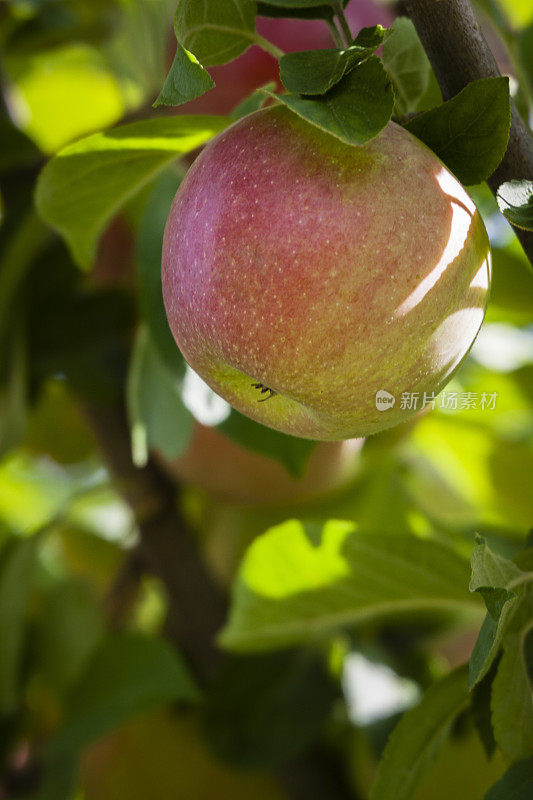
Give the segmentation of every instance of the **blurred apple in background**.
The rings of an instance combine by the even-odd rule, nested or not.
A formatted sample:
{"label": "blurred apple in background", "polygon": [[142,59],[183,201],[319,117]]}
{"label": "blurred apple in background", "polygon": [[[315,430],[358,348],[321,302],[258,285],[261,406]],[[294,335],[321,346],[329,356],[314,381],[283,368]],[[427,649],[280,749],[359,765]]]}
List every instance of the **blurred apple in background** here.
{"label": "blurred apple in background", "polygon": [[[258,46],[252,46],[238,58],[228,64],[208,69],[216,86],[201,97],[179,107],[179,113],[194,113],[227,114],[257,88],[271,81],[279,82],[278,61]],[[282,19],[257,17],[257,32],[286,52],[335,47],[325,21],[283,18]],[[372,0],[351,0],[346,9],[346,15],[354,37],[361,28],[378,24],[386,26],[392,23],[392,15],[386,7]],[[169,67],[174,55],[174,46],[169,61]]]}
{"label": "blurred apple in background", "polygon": [[159,455],[158,459],[170,476],[188,485],[197,486],[219,499],[244,504],[279,504],[317,498],[345,485],[355,476],[364,439],[353,439],[341,442],[319,443],[312,453],[303,476],[297,479],[290,476],[284,467],[277,462],[238,445],[216,430],[196,423],[187,451],[178,460],[170,461]]}
{"label": "blurred apple in background", "polygon": [[84,800],[192,800],[227,800],[250,800],[284,800],[285,796],[270,776],[256,770],[237,770],[215,759],[204,743],[197,715],[191,712],[176,714],[163,710],[133,719],[103,738],[87,749],[82,760],[80,774]]}

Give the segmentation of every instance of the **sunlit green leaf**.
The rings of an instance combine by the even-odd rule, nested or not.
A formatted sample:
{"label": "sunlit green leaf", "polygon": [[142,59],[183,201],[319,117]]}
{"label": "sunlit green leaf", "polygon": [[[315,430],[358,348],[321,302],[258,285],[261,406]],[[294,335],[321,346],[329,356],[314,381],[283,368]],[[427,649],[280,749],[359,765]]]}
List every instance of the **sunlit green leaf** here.
{"label": "sunlit green leaf", "polygon": [[73,490],[75,484],[70,481],[67,472],[46,458],[35,459],[22,452],[15,451],[0,464],[0,518],[4,519],[14,530],[27,534],[34,531],[50,522],[65,506]]}
{"label": "sunlit green leaf", "polygon": [[370,800],[411,800],[430,768],[449,733],[454,720],[468,702],[467,681],[467,669],[463,666],[443,678],[428,689],[419,705],[407,712],[393,731],[380,762],[376,779],[370,794]]}
{"label": "sunlit green leaf", "polygon": [[248,549],[235,584],[232,607],[228,621],[220,636],[221,645],[231,650],[244,651],[271,649],[327,636],[340,629],[370,620],[420,611],[447,612],[471,610],[477,617],[479,602],[468,595],[468,564],[454,552],[438,542],[412,536],[357,532],[353,523],[331,520],[321,526],[293,520],[266,531]]}
{"label": "sunlit green leaf", "polygon": [[106,224],[125,202],[174,160],[209,140],[228,125],[228,119],[221,117],[197,116],[183,116],[152,118],[116,128],[108,132],[95,134],[64,149],[46,165],[39,178],[36,193],[37,207],[43,219],[59,231],[67,242],[77,263],[85,269],[90,266],[94,257],[98,238]]}
{"label": "sunlit green leaf", "polygon": [[515,180],[504,183],[499,187],[497,196],[499,208],[507,219],[514,225],[529,231],[533,231],[533,182],[525,180]]}
{"label": "sunlit green leaf", "polygon": [[390,29],[390,34],[385,42],[383,50],[383,61],[386,69],[392,79],[394,85],[396,106],[400,114],[404,115],[412,112],[425,110],[442,101],[442,97],[435,77],[429,61],[411,20],[404,17],[398,17]]}
{"label": "sunlit green leaf", "polygon": [[107,65],[103,54],[96,49],[87,45],[70,44],[65,46],[30,56],[18,56],[7,59],[6,64],[8,72],[14,83],[16,93],[25,107],[26,112],[22,119],[22,128],[45,153],[53,153],[74,139],[117,122],[126,110],[126,104],[118,81]]}
{"label": "sunlit green leaf", "polygon": [[470,590],[479,592],[483,597],[487,606],[488,612],[482,626],[471,657],[469,685],[474,687],[488,672],[501,647],[504,635],[521,598],[516,591],[512,591],[507,588],[513,585],[522,573],[514,563],[492,552],[484,540],[480,540],[472,552],[472,575],[470,583]]}
{"label": "sunlit green leaf", "polygon": [[178,40],[174,59],[162,89],[153,105],[156,107],[161,105],[176,106],[199,97],[215,85],[209,74],[198,61],[195,56],[184,48]]}

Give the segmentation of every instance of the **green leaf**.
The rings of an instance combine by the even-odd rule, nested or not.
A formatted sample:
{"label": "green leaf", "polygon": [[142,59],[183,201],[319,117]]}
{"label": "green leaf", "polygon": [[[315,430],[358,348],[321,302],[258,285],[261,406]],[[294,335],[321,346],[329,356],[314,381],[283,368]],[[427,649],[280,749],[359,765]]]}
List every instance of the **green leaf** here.
{"label": "green leaf", "polygon": [[174,59],[161,91],[152,106],[156,107],[161,105],[176,106],[194,99],[200,96],[213,87],[215,84],[208,72],[204,69],[195,56],[183,47],[178,40]]}
{"label": "green leaf", "polygon": [[180,184],[180,177],[172,168],[164,171],[155,184],[147,200],[139,223],[137,239],[137,268],[139,292],[139,301],[141,313],[149,329],[151,341],[168,368],[179,375],[183,375],[184,365],[183,359],[170,330],[163,302],[161,278],[161,258],[163,237],[166,221],[173,199]]}
{"label": "green leaf", "polygon": [[526,667],[526,671],[531,691],[533,691],[533,627],[527,631],[524,637],[523,646],[523,656]]}
{"label": "green leaf", "polygon": [[431,686],[424,695],[419,705],[407,712],[393,731],[378,767],[377,776],[370,793],[370,800],[411,800],[415,795],[416,790],[423,781],[449,733],[454,720],[467,703],[468,699],[466,666],[462,666]]}
{"label": "green leaf", "polygon": [[103,637],[104,631],[104,623],[101,605],[94,593],[83,583],[70,578],[53,585],[46,596],[34,633],[35,663],[37,671],[45,678],[47,686],[52,687],[63,693],[78,679],[88,659]]}
{"label": "green leaf", "polygon": [[480,587],[503,588],[507,587],[509,583],[522,575],[515,563],[493,552],[482,537],[476,536],[476,543],[471,556],[472,573],[470,581],[470,591],[478,591]]}
{"label": "green leaf", "polygon": [[266,101],[265,92],[270,93],[275,91],[276,87],[275,82],[269,82],[255,90],[246,98],[234,108],[230,114],[231,118],[235,120],[243,117],[260,109]]}
{"label": "green leaf", "polygon": [[[311,5],[301,5],[298,0],[291,2],[291,0],[266,0],[258,2],[258,15],[268,17],[285,18],[320,19],[329,20],[333,19],[334,15],[333,7],[327,3],[327,0],[318,0]],[[342,0],[342,5],[346,6],[349,0]]]}
{"label": "green leaf", "polygon": [[26,613],[36,574],[37,558],[36,550],[37,538],[15,540],[3,550],[0,567],[0,714],[9,714],[14,712],[17,706],[22,652],[26,625]]}
{"label": "green leaf", "polygon": [[442,101],[442,96],[429,61],[413,24],[411,20],[405,17],[397,17],[393,24],[383,49],[383,61],[386,69],[393,81],[396,105],[400,116],[414,112],[424,110]]}
{"label": "green leaf", "polygon": [[482,593],[488,612],[480,631],[470,659],[470,675],[469,684],[471,688],[486,675],[499,651],[506,631],[519,602],[519,595],[513,591],[509,591],[506,587],[522,575],[521,571],[513,562],[492,552],[480,536],[472,554],[472,576],[470,582],[470,591]]}
{"label": "green leaf", "polygon": [[390,82],[380,60],[373,56],[356,67],[326,94],[317,98],[311,98],[290,94],[273,96],[302,118],[351,145],[361,145],[376,136],[389,121],[393,107],[393,95]]}
{"label": "green leaf", "polygon": [[480,740],[482,744],[488,759],[492,758],[496,748],[496,743],[492,724],[490,704],[493,680],[496,674],[496,670],[498,663],[497,658],[492,664],[488,672],[473,688],[471,694],[471,707],[472,717]]}
{"label": "green leaf", "polygon": [[514,617],[503,642],[503,651],[493,683],[491,703],[494,736],[499,746],[511,761],[515,761],[526,758],[533,753],[533,696],[529,683],[527,669],[524,656],[523,641],[533,618],[533,591],[529,591]]}
{"label": "green leaf", "polygon": [[223,759],[244,767],[271,767],[294,757],[319,735],[331,711],[332,705],[339,696],[339,686],[329,673],[320,654],[300,650],[243,657],[231,657],[226,662],[210,691],[207,700],[207,735],[214,749]]}
{"label": "green leaf", "polygon": [[50,743],[49,752],[51,758],[56,759],[78,752],[93,741],[111,731],[130,718],[174,701],[196,701],[198,696],[190,677],[174,649],[164,640],[128,633],[107,640],[90,661],[84,674],[72,693],[66,721]]}
{"label": "green leaf", "polygon": [[194,53],[200,63],[206,66],[210,66],[227,63],[240,55],[256,40],[255,19],[257,8],[255,0],[190,0],[178,0],[174,25],[177,38],[186,49]]}
{"label": "green leaf", "polygon": [[[283,8],[298,8],[302,9],[309,8],[314,8],[323,5],[325,5],[324,0],[266,0],[266,4]],[[333,0],[329,4],[326,0],[326,4],[333,6]]]}
{"label": "green leaf", "polygon": [[431,110],[424,112],[407,123],[405,127],[434,151],[463,184],[469,185],[483,182],[493,173],[504,155],[509,137],[510,113],[509,79],[505,77],[480,79],[470,83],[453,98]]}
{"label": "green leaf", "polygon": [[529,231],[533,231],[533,182],[526,180],[512,180],[501,185],[498,190],[497,200],[500,210],[511,224]]}
{"label": "green leaf", "polygon": [[87,137],[64,149],[46,165],[39,177],[36,192],[37,208],[43,219],[59,232],[70,247],[74,260],[83,268],[89,268],[95,255],[98,238],[106,225],[126,201],[153,179],[172,161],[203,144],[221,131],[231,122],[228,118],[220,117],[180,115],[143,120]]}
{"label": "green leaf", "polygon": [[329,520],[323,526],[291,520],[269,530],[254,541],[247,551],[234,587],[232,606],[228,621],[220,636],[220,643],[228,649],[242,652],[273,649],[329,636],[343,627],[350,627],[369,620],[378,620],[408,613],[429,612],[477,611],[480,605],[467,593],[468,565],[458,554],[439,542],[410,536],[358,532],[352,522]]}
{"label": "green leaf", "polygon": [[44,772],[41,785],[37,795],[31,797],[30,800],[71,800],[75,795],[76,783],[78,768],[78,760],[74,754],[68,754],[60,758],[54,759],[44,759]]}
{"label": "green leaf", "polygon": [[232,409],[230,416],[217,426],[219,430],[235,442],[268,458],[272,458],[282,463],[292,477],[298,478],[303,475],[310,456],[316,446],[316,442],[287,435],[266,427],[254,421]]}
{"label": "green leaf", "polygon": [[485,795],[483,800],[529,800],[533,795],[533,756],[529,758],[511,765],[504,775]]}
{"label": "green leaf", "polygon": [[149,451],[153,448],[158,450],[169,459],[177,458],[186,448],[192,431],[193,417],[183,404],[181,396],[181,375],[176,371],[171,371],[156,349],[147,328],[143,326],[139,330],[132,355],[127,387],[127,405],[131,428],[133,461],[138,467],[146,464]]}
{"label": "green leaf", "polygon": [[[314,50],[290,53],[283,56],[280,60],[280,77],[283,84],[288,91],[306,95],[317,95],[324,94],[340,81],[344,75],[366,59],[382,44],[386,32],[380,25],[373,28],[367,28],[362,30],[352,45],[346,49],[332,49]],[[364,46],[358,42],[365,42]]]}

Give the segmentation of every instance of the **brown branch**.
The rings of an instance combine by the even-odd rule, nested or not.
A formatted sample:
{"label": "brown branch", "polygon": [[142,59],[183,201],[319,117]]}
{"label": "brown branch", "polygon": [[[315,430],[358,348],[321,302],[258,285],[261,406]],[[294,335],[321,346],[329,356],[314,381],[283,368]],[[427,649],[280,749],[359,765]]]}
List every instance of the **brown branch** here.
{"label": "brown branch", "polygon": [[[411,18],[434,70],[442,92],[444,100],[451,98],[464,88],[469,82],[483,78],[494,77],[500,74],[494,57],[483,35],[473,10],[468,0],[402,0],[401,10]],[[511,101],[511,123],[509,143],[503,159],[495,172],[487,181],[494,195],[503,182],[513,179],[533,180],[533,138],[520,116],[513,101]],[[533,233],[513,228],[529,260],[533,263]]]}
{"label": "brown branch", "polygon": [[[131,460],[130,437],[125,412],[121,405],[111,406],[91,406],[84,404],[84,410],[102,452],[104,460],[115,480],[119,490],[134,512],[141,534],[141,542],[132,557],[138,563],[141,558],[146,567],[164,582],[169,601],[169,636],[179,647],[200,684],[207,682],[215,672],[220,659],[220,653],[215,645],[215,636],[225,620],[226,601],[212,580],[197,550],[193,535],[178,511],[175,500],[176,488],[151,461],[143,468],[136,468]],[[131,580],[139,569],[128,563],[119,576],[123,591],[131,592]],[[118,600],[117,591],[113,591],[113,601],[116,607],[123,602]]]}
{"label": "brown branch", "polygon": [[[216,672],[222,657],[215,644],[215,636],[225,620],[227,608],[226,600],[211,578],[197,549],[194,536],[183,519],[175,502],[176,488],[152,461],[139,470],[131,461],[130,437],[125,411],[122,406],[93,406],[84,402],[83,409],[98,442],[105,462],[115,480],[117,487],[134,512],[140,529],[140,543],[123,566],[107,599],[112,622],[119,624],[130,607],[144,566],[163,581],[169,600],[169,614],[167,622],[167,635],[185,657],[200,684],[207,684]],[[276,772],[279,782],[292,800],[357,800],[340,759],[326,748],[318,745],[279,767]]]}

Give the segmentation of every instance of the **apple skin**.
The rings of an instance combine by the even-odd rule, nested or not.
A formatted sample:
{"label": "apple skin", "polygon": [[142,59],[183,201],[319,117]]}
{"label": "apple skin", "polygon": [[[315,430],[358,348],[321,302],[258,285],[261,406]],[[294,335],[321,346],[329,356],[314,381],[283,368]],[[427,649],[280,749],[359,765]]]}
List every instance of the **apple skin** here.
{"label": "apple skin", "polygon": [[359,439],[337,442],[324,442],[319,444],[312,453],[303,475],[298,478],[291,477],[284,467],[274,460],[248,450],[232,441],[215,429],[196,423],[188,447],[180,458],[172,460],[166,459],[159,453],[155,454],[167,474],[185,484],[199,487],[217,499],[235,503],[260,505],[302,502],[324,496],[342,487],[355,477],[360,461],[360,452],[365,440]]}
{"label": "apple skin", "polygon": [[[228,114],[243,100],[257,88],[273,80],[280,88],[278,61],[255,44],[236,59],[224,65],[211,67],[208,70],[217,85],[202,96],[177,108],[178,113]],[[327,48],[334,46],[327,24],[321,20],[312,20],[285,18],[271,18],[257,17],[257,32],[286,52]],[[388,9],[373,0],[351,0],[346,9],[346,15],[352,31],[354,35],[363,27],[379,24],[386,26],[392,23],[392,15]],[[174,56],[175,39],[169,59],[169,68]]]}
{"label": "apple skin", "polygon": [[[402,408],[401,394],[419,392],[419,401],[441,390],[469,351],[484,317],[490,279],[490,248],[483,222],[469,195],[437,157],[409,132],[392,122],[365,146],[348,146],[278,105],[247,115],[211,141],[192,166],[175,197],[165,228],[162,264],[163,295],[170,328],[186,360],[212,388],[238,410],[265,425],[306,439],[335,440],[365,436],[406,421],[417,409]],[[382,389],[396,397],[395,405],[383,411],[376,409],[376,393]],[[253,384],[261,384],[276,393],[262,392]]]}

